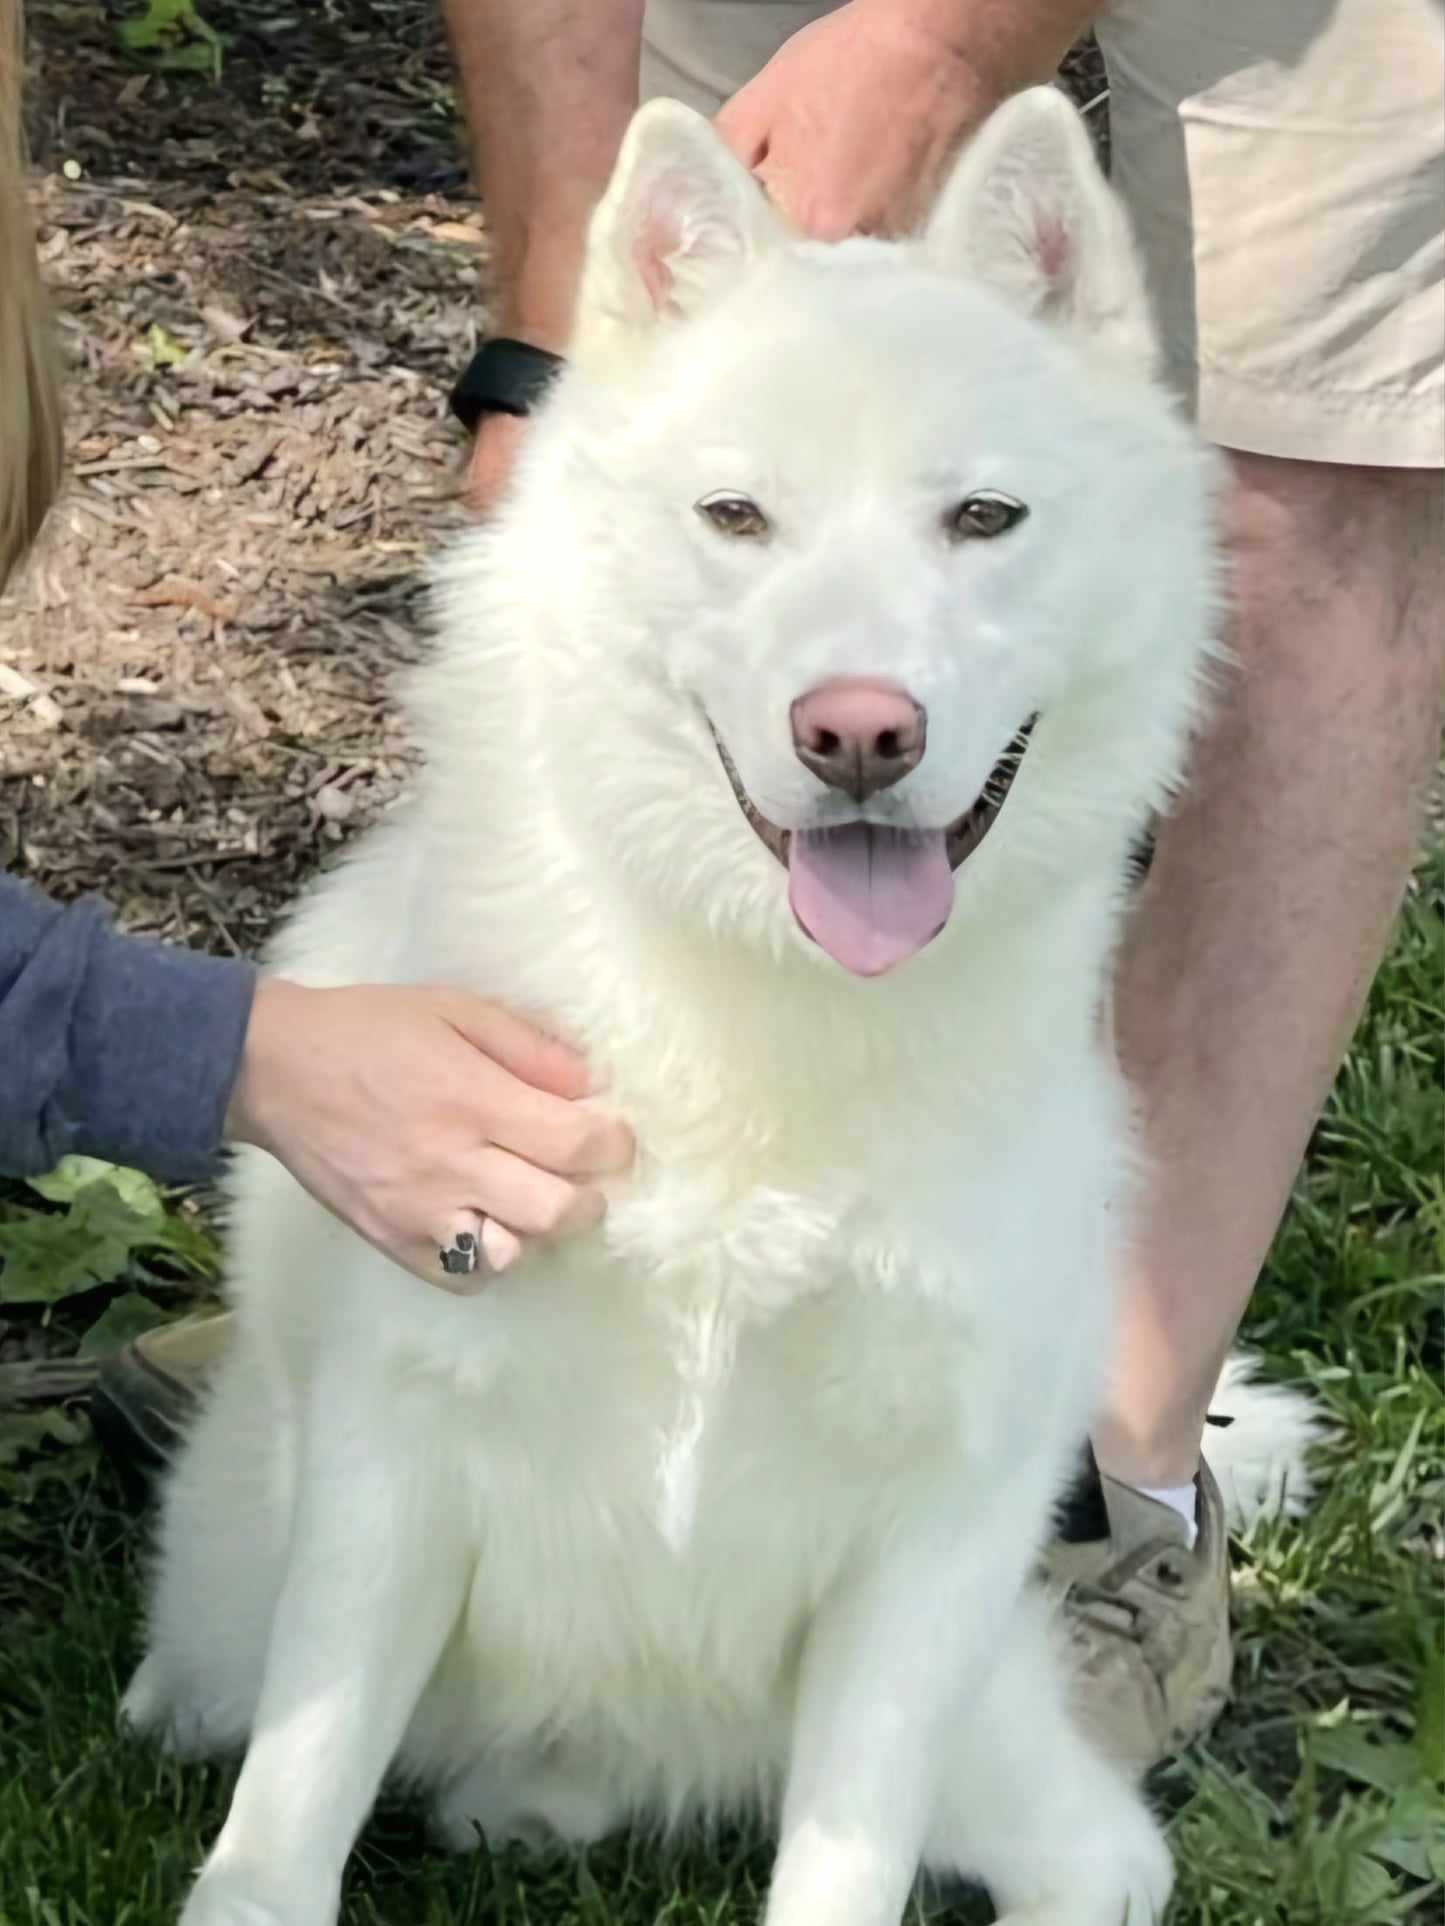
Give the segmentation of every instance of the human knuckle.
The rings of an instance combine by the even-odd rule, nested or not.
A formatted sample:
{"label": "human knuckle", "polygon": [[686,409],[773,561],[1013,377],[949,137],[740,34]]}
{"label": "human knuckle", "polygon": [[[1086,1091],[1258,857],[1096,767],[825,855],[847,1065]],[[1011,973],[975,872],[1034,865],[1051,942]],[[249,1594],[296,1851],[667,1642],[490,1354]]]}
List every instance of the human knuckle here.
{"label": "human knuckle", "polygon": [[597,1120],[585,1111],[571,1111],[558,1128],[557,1137],[559,1166],[563,1171],[576,1172],[586,1168],[595,1153],[597,1136]]}
{"label": "human knuckle", "polygon": [[538,1214],[539,1228],[543,1234],[553,1234],[567,1228],[575,1215],[579,1193],[573,1185],[559,1184],[548,1189],[541,1202]]}

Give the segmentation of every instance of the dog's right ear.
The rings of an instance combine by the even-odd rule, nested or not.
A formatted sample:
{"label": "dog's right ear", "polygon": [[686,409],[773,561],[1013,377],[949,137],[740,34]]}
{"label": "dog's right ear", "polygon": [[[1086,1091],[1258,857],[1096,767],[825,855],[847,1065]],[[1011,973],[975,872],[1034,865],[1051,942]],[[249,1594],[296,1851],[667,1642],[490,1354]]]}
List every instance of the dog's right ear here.
{"label": "dog's right ear", "polygon": [[1102,175],[1082,118],[1056,88],[1042,85],[1017,94],[994,111],[962,151],[920,241],[925,257],[944,269],[959,271],[987,284],[1019,311],[1077,335],[1140,371],[1151,368],[1157,354],[1154,330],[1138,255],[1123,206]]}
{"label": "dog's right ear", "polygon": [[741,165],[704,117],[676,101],[660,99],[641,107],[628,128],[607,191],[591,219],[577,310],[578,333],[584,338],[597,329],[634,331],[691,314],[715,291],[733,281],[760,252],[783,236],[783,226],[754,177]]}

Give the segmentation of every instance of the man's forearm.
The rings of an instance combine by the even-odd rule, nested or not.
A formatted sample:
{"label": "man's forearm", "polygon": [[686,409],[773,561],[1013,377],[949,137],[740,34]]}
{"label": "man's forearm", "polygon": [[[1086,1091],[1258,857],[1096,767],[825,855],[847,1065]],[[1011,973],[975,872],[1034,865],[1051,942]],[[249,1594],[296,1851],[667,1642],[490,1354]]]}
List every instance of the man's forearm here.
{"label": "man's forearm", "polygon": [[485,202],[499,286],[497,321],[504,330],[555,349],[565,346],[588,216],[607,183],[623,132],[637,103],[643,0],[443,0],[471,138],[477,184]]}

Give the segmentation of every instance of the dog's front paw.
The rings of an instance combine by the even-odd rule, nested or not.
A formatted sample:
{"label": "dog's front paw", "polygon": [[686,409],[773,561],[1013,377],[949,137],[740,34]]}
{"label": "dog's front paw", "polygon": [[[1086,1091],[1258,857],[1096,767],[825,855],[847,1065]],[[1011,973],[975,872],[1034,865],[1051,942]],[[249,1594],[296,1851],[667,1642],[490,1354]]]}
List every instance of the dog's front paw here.
{"label": "dog's front paw", "polygon": [[1051,1897],[997,1915],[997,1926],[1162,1926],[1173,1881],[1173,1871],[1167,1850],[1160,1844],[1147,1860],[1106,1872],[1099,1868],[1092,1869],[1076,1890],[1063,1897]]}
{"label": "dog's front paw", "polygon": [[284,1902],[274,1898],[275,1888],[263,1893],[251,1879],[224,1873],[202,1873],[181,1915],[180,1926],[335,1926],[339,1901],[336,1895],[308,1900],[300,1899],[291,1888]]}
{"label": "dog's front paw", "polygon": [[1160,1829],[1135,1792],[1120,1787],[1099,1807],[1096,1826],[1083,1830],[1067,1865],[1050,1870],[1046,1890],[1024,1896],[1016,1886],[1009,1906],[998,1915],[997,1926],[1162,1926],[1174,1876],[1171,1856]]}
{"label": "dog's front paw", "polygon": [[171,1695],[167,1690],[159,1663],[154,1655],[148,1655],[136,1670],[121,1702],[118,1718],[121,1731],[132,1736],[148,1737],[163,1731],[169,1719],[171,1710]]}
{"label": "dog's front paw", "polygon": [[268,1906],[253,1900],[244,1893],[233,1890],[224,1890],[213,1882],[200,1885],[194,1890],[181,1916],[180,1926],[292,1926],[292,1922],[284,1919]]}
{"label": "dog's front paw", "polygon": [[181,1761],[207,1759],[234,1748],[241,1735],[237,1728],[226,1729],[215,1715],[206,1713],[198,1704],[184,1702],[173,1684],[168,1680],[156,1656],[148,1656],[136,1672],[122,1700],[118,1714],[119,1729],[126,1737],[156,1742],[165,1753]]}

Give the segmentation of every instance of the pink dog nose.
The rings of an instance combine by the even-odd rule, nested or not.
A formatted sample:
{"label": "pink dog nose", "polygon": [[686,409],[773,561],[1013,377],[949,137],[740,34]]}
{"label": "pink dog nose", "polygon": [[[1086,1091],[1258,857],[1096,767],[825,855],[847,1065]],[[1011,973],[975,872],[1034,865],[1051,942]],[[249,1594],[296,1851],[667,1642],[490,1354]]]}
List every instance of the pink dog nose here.
{"label": "pink dog nose", "polygon": [[898,782],[919,764],[926,745],[926,715],[921,706],[895,685],[871,679],[841,678],[824,683],[792,704],[791,721],[795,751],[800,761],[826,784],[844,790],[859,802]]}

